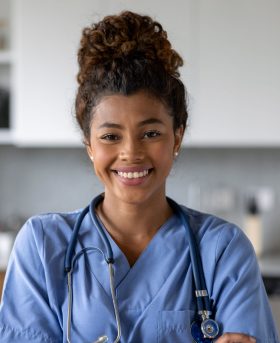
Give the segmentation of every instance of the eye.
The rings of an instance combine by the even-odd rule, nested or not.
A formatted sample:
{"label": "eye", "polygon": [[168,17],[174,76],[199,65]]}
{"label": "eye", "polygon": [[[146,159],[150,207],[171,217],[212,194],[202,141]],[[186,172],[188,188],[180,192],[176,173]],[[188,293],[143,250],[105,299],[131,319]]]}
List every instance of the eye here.
{"label": "eye", "polygon": [[101,135],[101,139],[107,141],[117,141],[119,138],[119,136],[115,134],[106,134],[102,136]]}
{"label": "eye", "polygon": [[143,136],[145,138],[154,138],[160,136],[161,134],[159,131],[155,130],[151,130],[146,132],[145,132]]}

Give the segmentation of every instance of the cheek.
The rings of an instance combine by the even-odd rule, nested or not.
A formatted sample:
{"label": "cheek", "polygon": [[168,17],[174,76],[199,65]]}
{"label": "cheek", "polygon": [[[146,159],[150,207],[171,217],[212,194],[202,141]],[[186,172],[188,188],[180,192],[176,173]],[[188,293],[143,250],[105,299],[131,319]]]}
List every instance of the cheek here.
{"label": "cheek", "polygon": [[94,167],[96,175],[102,178],[102,174],[110,167],[112,160],[112,158],[110,152],[105,149],[96,149],[96,151],[94,155]]}
{"label": "cheek", "polygon": [[154,160],[157,161],[157,164],[167,169],[169,169],[172,167],[173,161],[173,148],[172,144],[165,144],[167,145],[162,145],[156,148],[153,153],[154,155]]}

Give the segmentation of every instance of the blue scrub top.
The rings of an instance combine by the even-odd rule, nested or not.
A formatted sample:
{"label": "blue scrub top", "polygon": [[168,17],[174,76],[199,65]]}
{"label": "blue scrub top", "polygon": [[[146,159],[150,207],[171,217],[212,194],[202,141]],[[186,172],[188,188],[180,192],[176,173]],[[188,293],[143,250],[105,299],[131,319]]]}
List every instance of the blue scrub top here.
{"label": "blue scrub top", "polygon": [[[184,227],[177,216],[173,215],[158,231],[132,267],[130,267],[126,257],[108,234],[115,258],[115,268],[116,290],[122,327],[122,343],[150,342],[155,343],[181,343],[192,342],[190,327],[196,312],[192,268],[190,261],[189,246]],[[64,272],[64,262],[66,249],[76,220],[81,211],[69,213],[55,213],[36,216],[28,220],[18,235],[11,256],[5,281],[2,303],[0,309],[0,343],[19,343],[36,342],[57,343],[66,342],[67,310],[68,297],[66,276]],[[254,336],[258,343],[279,343],[271,312],[254,251],[250,242],[239,228],[216,217],[189,209],[184,208],[199,245],[208,291],[213,302],[217,320],[221,328],[221,332],[236,332]],[[97,252],[90,252],[79,258],[74,268],[73,279],[73,309],[71,335],[74,343],[90,343],[106,333],[110,343],[117,337],[116,326],[110,290],[108,267],[101,254]],[[88,213],[81,226],[76,253],[85,247],[93,246],[105,251],[105,247],[90,218]]]}

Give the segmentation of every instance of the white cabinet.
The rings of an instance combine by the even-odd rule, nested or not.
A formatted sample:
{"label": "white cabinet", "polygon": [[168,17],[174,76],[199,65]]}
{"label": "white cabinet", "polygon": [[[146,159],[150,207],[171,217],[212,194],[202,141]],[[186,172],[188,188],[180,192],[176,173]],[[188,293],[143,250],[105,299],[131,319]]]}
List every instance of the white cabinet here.
{"label": "white cabinet", "polygon": [[183,55],[186,63],[181,73],[190,93],[190,126],[185,139],[186,145],[199,146],[280,146],[280,46],[279,42],[280,26],[280,2],[276,0],[237,0],[233,1],[217,0],[179,0],[175,3],[156,0],[133,1],[129,0],[80,0],[13,0],[13,12],[14,72],[14,143],[20,145],[70,146],[80,145],[81,137],[74,119],[74,104],[76,85],[75,77],[77,72],[76,55],[82,27],[100,19],[103,15],[117,13],[124,9],[129,9],[150,15],[159,20],[167,30],[175,48]]}
{"label": "white cabinet", "polygon": [[197,146],[280,146],[280,6],[280,2],[276,0],[236,0],[232,1],[218,0],[197,0],[193,30],[196,36],[196,44],[194,48],[195,59],[193,61],[194,75],[193,86],[191,90],[192,110],[189,136],[186,137],[186,141],[190,140],[190,144]]}
{"label": "white cabinet", "polygon": [[15,127],[14,138],[17,145],[45,146],[74,145],[79,144],[80,140],[77,127],[75,128],[73,116],[73,109],[75,89],[75,77],[76,71],[75,52],[77,48],[81,16],[86,21],[86,12],[82,13],[82,6],[80,2],[71,1],[14,0],[14,14],[15,33],[14,37],[16,65],[15,74]]}

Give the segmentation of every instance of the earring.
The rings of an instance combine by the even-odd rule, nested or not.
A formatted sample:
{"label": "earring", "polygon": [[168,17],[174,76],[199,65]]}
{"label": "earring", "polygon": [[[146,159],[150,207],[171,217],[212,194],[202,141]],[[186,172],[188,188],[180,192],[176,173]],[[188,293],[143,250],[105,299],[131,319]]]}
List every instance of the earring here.
{"label": "earring", "polygon": [[90,154],[90,158],[93,162],[94,160],[93,156],[91,156]]}
{"label": "earring", "polygon": [[175,157],[178,157],[179,153],[177,150],[174,154]]}

